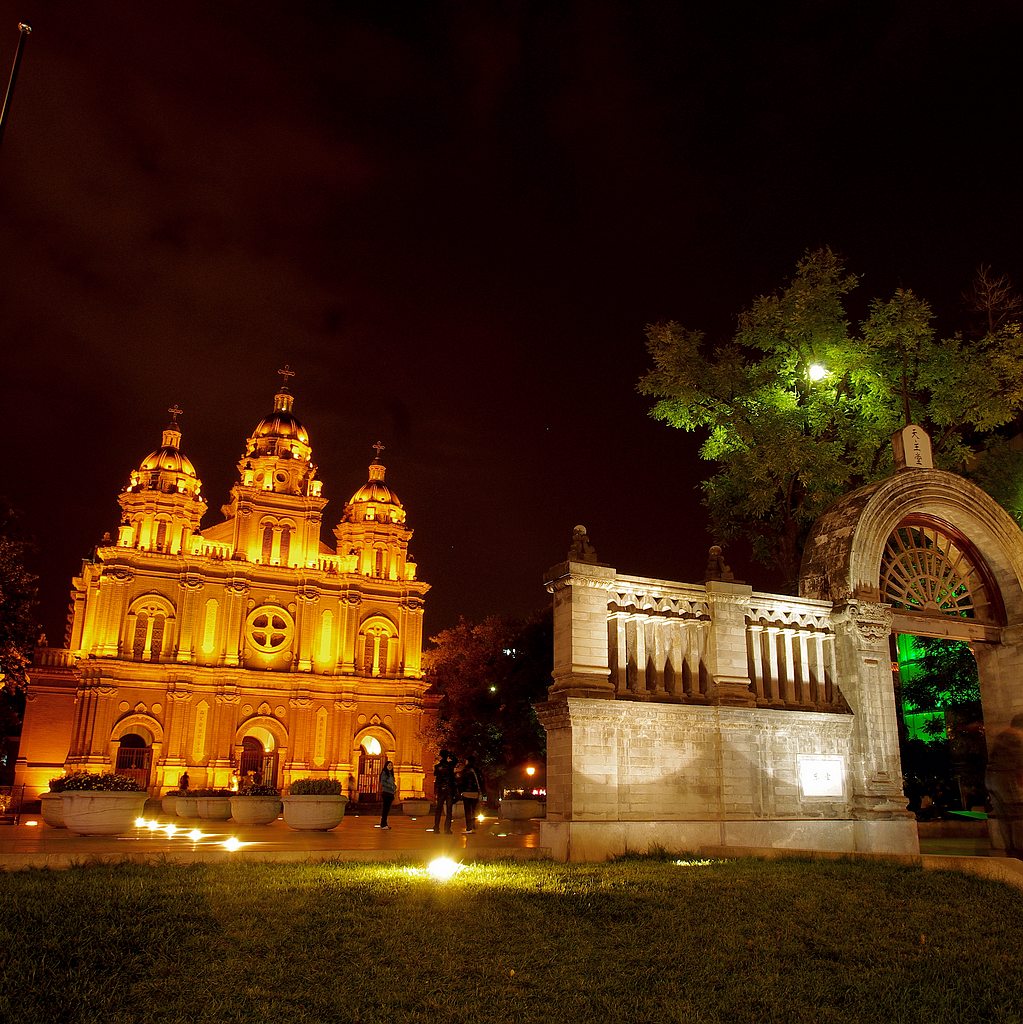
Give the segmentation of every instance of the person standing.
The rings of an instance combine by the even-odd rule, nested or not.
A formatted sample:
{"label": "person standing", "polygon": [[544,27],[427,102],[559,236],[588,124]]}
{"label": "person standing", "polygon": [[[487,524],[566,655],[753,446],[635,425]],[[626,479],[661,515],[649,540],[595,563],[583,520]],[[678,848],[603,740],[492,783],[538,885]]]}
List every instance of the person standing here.
{"label": "person standing", "polygon": [[387,759],[379,775],[379,788],[381,796],[382,806],[381,819],[378,828],[390,830],[388,822],[388,815],[396,793],[396,781],[392,761]]}
{"label": "person standing", "polygon": [[458,786],[464,809],[466,834],[472,834],[475,828],[477,808],[482,794],[482,784],[473,759],[470,755],[458,777]]}
{"label": "person standing", "polygon": [[992,808],[992,816],[996,820],[1006,855],[1010,857],[1023,858],[1023,712],[1012,717],[1011,723],[996,736],[989,754],[985,778],[985,782]]}
{"label": "person standing", "polygon": [[435,797],[435,818],[433,832],[440,832],[442,813],[445,817],[445,826],[444,831],[449,835],[452,830],[453,802],[456,789],[456,780],[454,767],[458,760],[445,749],[442,749],[434,769]]}

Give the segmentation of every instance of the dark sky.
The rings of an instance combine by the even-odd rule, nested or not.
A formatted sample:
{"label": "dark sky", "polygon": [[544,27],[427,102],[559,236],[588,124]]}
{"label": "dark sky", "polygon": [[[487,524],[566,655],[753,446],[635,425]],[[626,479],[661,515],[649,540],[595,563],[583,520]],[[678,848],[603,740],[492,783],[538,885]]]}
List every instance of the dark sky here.
{"label": "dark sky", "polygon": [[[46,631],[60,640],[70,578],[97,537],[118,524],[117,494],[138,462],[157,445],[171,403],[182,405],[183,446],[204,481],[208,526],[219,520],[246,436],[271,406],[280,365],[294,367],[295,410],[309,430],[332,528],[382,439],[389,480],[407,507],[421,577],[434,585],[427,602],[426,633],[493,612],[523,613],[543,605],[542,570],[564,557],[574,523],[586,523],[601,559],[626,572],[698,581],[710,541],[699,502],[696,439],[652,422],[634,384],[646,367],[644,324],[668,317],[720,337],[755,295],[780,285],[805,249],[830,243],[863,278],[863,299],[906,285],[926,296],[950,326],[975,267],[985,262],[1023,283],[1019,165],[1021,5],[1015,3],[808,3],[474,2],[90,3],[0,0],[0,71],[6,79],[22,19],[33,23],[0,160],[0,329],[7,468],[0,488],[37,538]],[[732,546],[729,557],[757,588],[775,583]]]}

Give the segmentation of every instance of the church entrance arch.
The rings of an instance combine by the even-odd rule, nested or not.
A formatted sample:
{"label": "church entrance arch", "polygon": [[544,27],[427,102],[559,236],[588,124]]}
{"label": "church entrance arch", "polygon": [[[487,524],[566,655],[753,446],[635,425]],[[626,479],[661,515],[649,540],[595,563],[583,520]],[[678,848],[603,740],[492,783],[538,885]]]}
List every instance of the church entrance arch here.
{"label": "church entrance arch", "polygon": [[891,667],[882,664],[883,640],[900,633],[960,640],[969,643],[976,657],[988,748],[1023,709],[1023,534],[1012,518],[987,494],[960,476],[939,470],[910,468],[845,496],[829,508],[814,527],[806,547],[800,578],[800,596],[834,601],[836,620],[845,622],[845,629],[836,630],[836,655],[846,665],[847,697],[858,720],[854,733],[860,759],[857,806],[861,817],[876,816],[883,803],[890,813],[895,785],[901,790],[895,699]]}
{"label": "church entrance arch", "polygon": [[144,790],[149,788],[152,760],[152,748],[145,738],[135,733],[128,733],[120,738],[116,756],[115,773],[134,779]]}

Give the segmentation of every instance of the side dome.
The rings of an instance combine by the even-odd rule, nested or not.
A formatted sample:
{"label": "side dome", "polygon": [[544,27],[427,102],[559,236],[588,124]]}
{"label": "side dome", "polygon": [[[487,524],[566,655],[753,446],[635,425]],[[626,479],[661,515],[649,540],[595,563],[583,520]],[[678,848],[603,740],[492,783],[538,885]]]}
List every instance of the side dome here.
{"label": "side dome", "polygon": [[380,460],[379,453],[383,446],[378,444],[378,454],[369,467],[369,479],[353,495],[345,507],[342,522],[375,521],[401,523],[405,522],[406,514],[403,506],[397,495],[385,482],[385,467]]}
{"label": "side dome", "polygon": [[168,445],[163,445],[145,458],[139,467],[139,472],[150,472],[162,470],[181,473],[193,478],[197,476],[194,466],[188,458],[178,448]]}
{"label": "side dome", "polygon": [[201,492],[201,482],[191,461],[180,449],[181,432],[175,418],[180,411],[175,407],[172,411],[175,420],[163,431],[161,446],[149,454],[131,474],[126,490],[129,494],[144,491],[187,494],[198,500]]}

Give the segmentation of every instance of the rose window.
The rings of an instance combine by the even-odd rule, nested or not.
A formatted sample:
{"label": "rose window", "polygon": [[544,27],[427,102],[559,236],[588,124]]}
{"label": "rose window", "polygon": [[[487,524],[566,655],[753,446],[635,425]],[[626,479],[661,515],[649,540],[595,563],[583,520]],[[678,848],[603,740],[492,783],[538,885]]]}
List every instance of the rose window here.
{"label": "rose window", "polygon": [[248,638],[253,647],[265,653],[276,653],[286,648],[291,642],[294,627],[290,616],[283,609],[263,607],[255,610],[248,618]]}

